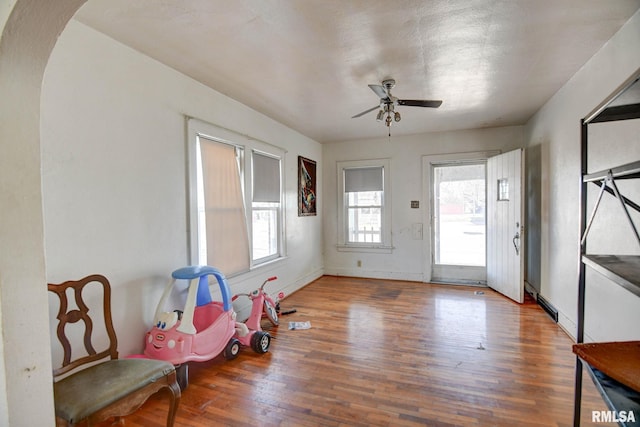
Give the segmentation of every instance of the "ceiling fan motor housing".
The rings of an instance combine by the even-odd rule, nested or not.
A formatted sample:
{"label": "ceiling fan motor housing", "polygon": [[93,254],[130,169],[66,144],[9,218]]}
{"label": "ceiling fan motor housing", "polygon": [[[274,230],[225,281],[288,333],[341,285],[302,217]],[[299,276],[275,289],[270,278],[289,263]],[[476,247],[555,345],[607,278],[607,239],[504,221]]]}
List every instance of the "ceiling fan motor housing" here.
{"label": "ceiling fan motor housing", "polygon": [[393,79],[386,79],[382,81],[382,85],[387,89],[387,93],[389,93],[389,90],[395,87],[396,81]]}

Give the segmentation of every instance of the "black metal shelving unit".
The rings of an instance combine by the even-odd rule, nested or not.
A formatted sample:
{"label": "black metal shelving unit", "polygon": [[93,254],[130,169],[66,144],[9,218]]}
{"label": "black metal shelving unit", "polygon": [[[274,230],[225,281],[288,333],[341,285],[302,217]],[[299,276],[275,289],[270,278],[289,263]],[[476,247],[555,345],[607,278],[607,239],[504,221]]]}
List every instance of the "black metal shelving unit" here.
{"label": "black metal shelving unit", "polygon": [[[640,255],[604,255],[587,252],[587,239],[592,222],[598,210],[601,198],[607,193],[620,200],[621,212],[629,223],[640,246],[640,235],[630,214],[630,210],[640,211],[640,206],[620,193],[615,181],[640,178],[640,161],[635,161],[596,172],[588,172],[588,130],[590,124],[640,118],[640,71],[625,82],[617,91],[604,101],[590,114],[582,120],[581,137],[581,163],[582,183],[580,193],[580,229],[581,233],[580,250],[580,262],[578,291],[577,344],[584,343],[585,298],[586,292],[586,268],[588,267],[601,274],[613,283],[626,289],[636,296],[640,296]],[[583,367],[585,367],[610,411],[632,411],[636,414],[640,414],[640,392],[617,382],[576,355],[575,391],[574,402],[574,426],[580,426],[582,382]],[[594,207],[589,217],[587,210],[587,187],[590,182],[601,187]],[[640,425],[640,419],[635,423],[618,422],[621,426]],[[637,367],[640,371],[640,359]]]}

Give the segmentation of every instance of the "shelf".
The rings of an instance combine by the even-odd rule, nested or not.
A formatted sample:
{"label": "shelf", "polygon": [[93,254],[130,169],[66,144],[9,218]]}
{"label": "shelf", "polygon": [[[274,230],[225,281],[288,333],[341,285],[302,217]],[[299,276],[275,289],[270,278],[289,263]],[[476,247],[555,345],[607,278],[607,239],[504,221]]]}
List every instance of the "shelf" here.
{"label": "shelf", "polygon": [[624,255],[583,255],[582,259],[584,263],[596,271],[638,296],[640,296],[640,256]]}
{"label": "shelf", "polygon": [[623,341],[621,342],[607,342],[574,344],[572,349],[575,354],[592,367],[599,370],[606,375],[637,392],[640,392],[640,341]]}
{"label": "shelf", "polygon": [[625,81],[616,93],[606,99],[591,113],[585,119],[585,123],[598,123],[614,121],[640,118],[640,77],[636,75]]}
{"label": "shelf", "polygon": [[[640,341],[597,343],[583,343],[585,332],[585,297],[587,293],[587,275],[586,266],[602,275],[612,286],[617,284],[640,298],[640,255],[603,255],[585,254],[580,257],[580,270],[578,280],[578,301],[576,337],[577,344],[572,347],[576,357],[576,367],[574,397],[574,427],[580,427],[581,411],[583,366],[586,368],[609,410],[608,414],[616,416],[615,422],[622,426],[640,426],[640,355]],[[581,161],[582,181],[579,212],[581,247],[586,248],[589,230],[604,192],[611,194],[622,202],[622,208],[634,232],[634,236],[640,244],[640,237],[628,207],[640,213],[640,205],[622,195],[616,184],[616,180],[640,179],[640,160],[634,157],[632,162],[596,172],[587,173],[589,166],[589,129],[591,124],[624,120],[640,120],[640,69],[618,87],[581,121]],[[588,192],[586,182],[601,186],[591,217],[587,218]],[[623,412],[634,414],[631,421],[624,417],[616,418]],[[632,122],[634,129],[637,122]]]}
{"label": "shelf", "polygon": [[584,175],[583,178],[583,182],[589,182],[600,181],[608,176],[609,172],[611,172],[613,177],[618,179],[633,178],[640,178],[640,161],[636,161],[631,163],[613,168],[600,171]]}
{"label": "shelf", "polygon": [[640,426],[640,419],[627,421],[627,414],[632,410],[634,415],[640,414],[640,341],[627,341],[625,342],[588,343],[573,345],[573,351],[582,361],[609,410],[614,411],[615,415],[624,411],[625,417],[620,417],[618,424],[622,426]]}
{"label": "shelf", "polygon": [[632,104],[628,105],[613,106],[605,109],[599,114],[590,123],[598,123],[640,118],[640,104]]}
{"label": "shelf", "polygon": [[[613,379],[585,362],[585,366],[603,400],[609,409],[618,415],[622,411],[626,411],[625,414],[629,414],[629,411],[633,411],[634,416],[640,413],[640,393],[637,392]],[[640,420],[635,419],[636,422],[618,422],[619,425],[625,427],[638,426]]]}

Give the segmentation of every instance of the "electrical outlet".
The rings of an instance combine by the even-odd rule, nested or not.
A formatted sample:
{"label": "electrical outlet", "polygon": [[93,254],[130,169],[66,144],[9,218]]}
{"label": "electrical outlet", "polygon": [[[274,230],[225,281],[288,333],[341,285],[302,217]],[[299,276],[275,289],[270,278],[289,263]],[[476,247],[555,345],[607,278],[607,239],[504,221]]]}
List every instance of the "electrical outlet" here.
{"label": "electrical outlet", "polygon": [[361,260],[357,260],[357,267],[362,267],[362,262]]}

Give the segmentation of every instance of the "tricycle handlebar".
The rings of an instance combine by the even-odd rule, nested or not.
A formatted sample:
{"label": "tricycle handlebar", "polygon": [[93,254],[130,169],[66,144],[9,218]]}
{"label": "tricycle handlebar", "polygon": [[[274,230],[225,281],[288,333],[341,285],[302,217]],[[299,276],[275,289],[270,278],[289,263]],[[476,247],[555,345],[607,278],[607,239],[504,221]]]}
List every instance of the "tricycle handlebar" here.
{"label": "tricycle handlebar", "polygon": [[267,283],[269,282],[277,279],[277,276],[273,276],[268,278],[263,282],[263,283],[260,288],[261,291]]}
{"label": "tricycle handlebar", "polygon": [[[267,278],[263,283],[260,288],[260,291],[263,291],[264,286],[269,282],[277,279],[277,276],[274,276]],[[246,296],[250,298],[252,298],[252,296],[250,294],[246,293],[239,293],[241,294],[237,294],[232,297],[232,301],[234,301],[240,296]]]}

